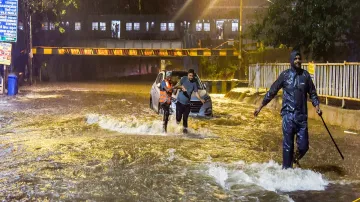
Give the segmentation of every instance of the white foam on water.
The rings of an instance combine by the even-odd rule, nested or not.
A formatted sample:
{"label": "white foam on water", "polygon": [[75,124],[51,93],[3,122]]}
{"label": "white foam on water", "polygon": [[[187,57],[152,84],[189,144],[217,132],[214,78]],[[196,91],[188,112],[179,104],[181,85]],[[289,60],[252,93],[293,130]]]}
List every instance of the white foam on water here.
{"label": "white foam on water", "polygon": [[102,128],[108,130],[122,133],[127,134],[153,135],[162,135],[162,122],[163,121],[159,120],[148,122],[143,122],[134,117],[130,117],[123,119],[117,119],[113,117],[101,115],[93,114],[89,114],[91,115],[87,115],[87,123],[90,124],[97,124]]}
{"label": "white foam on water", "polygon": [[330,184],[347,185],[358,184],[360,184],[360,180],[350,180],[346,179],[348,180],[338,180],[330,181]]}
{"label": "white foam on water", "polygon": [[[170,120],[168,127],[168,134],[163,133],[163,126],[162,117],[156,120],[141,120],[134,116],[130,117],[123,118],[117,118],[106,115],[92,114],[86,114],[87,124],[97,124],[104,129],[121,133],[126,134],[152,135],[178,135],[182,134],[182,126],[175,123],[175,120]],[[189,133],[197,133],[202,136],[205,136],[211,133],[207,130],[196,131],[189,129]]]}
{"label": "white foam on water", "polygon": [[209,175],[213,177],[218,184],[224,188],[226,187],[226,182],[229,178],[229,174],[225,167],[217,166],[210,166],[208,172]]}
{"label": "white foam on water", "polygon": [[289,196],[289,195],[284,195],[283,197],[289,202],[296,202],[291,198]]}
{"label": "white foam on water", "polygon": [[213,177],[217,183],[225,189],[230,189],[234,185],[252,186],[256,185],[266,190],[275,192],[279,191],[284,192],[290,192],[302,190],[304,191],[309,190],[319,190],[317,191],[325,190],[329,183],[321,174],[310,170],[304,170],[299,168],[283,170],[281,166],[273,161],[269,161],[271,162],[259,164],[261,163],[248,164],[241,162],[229,165],[224,165],[210,164],[208,167],[207,174]]}
{"label": "white foam on water", "polygon": [[73,91],[74,92],[90,92],[90,90],[78,88],[70,88],[69,90]]}
{"label": "white foam on water", "polygon": [[[63,97],[63,95],[56,94],[48,95],[43,95],[35,93],[29,93],[31,94],[27,94],[23,96],[24,98],[31,99],[45,99],[56,98]],[[20,96],[19,98],[21,98]]]}
{"label": "white foam on water", "polygon": [[344,133],[348,134],[352,134],[357,135],[358,133],[350,131],[344,131]]}
{"label": "white foam on water", "polygon": [[126,100],[127,99],[121,99],[120,102],[125,103],[129,104],[127,105],[132,105],[132,103],[131,102]]}
{"label": "white foam on water", "polygon": [[166,159],[171,162],[172,161],[176,158],[175,151],[176,153],[176,149],[170,148],[168,151],[169,155],[170,156]]}
{"label": "white foam on water", "polygon": [[11,106],[11,104],[6,100],[0,100],[0,107],[4,107]]}

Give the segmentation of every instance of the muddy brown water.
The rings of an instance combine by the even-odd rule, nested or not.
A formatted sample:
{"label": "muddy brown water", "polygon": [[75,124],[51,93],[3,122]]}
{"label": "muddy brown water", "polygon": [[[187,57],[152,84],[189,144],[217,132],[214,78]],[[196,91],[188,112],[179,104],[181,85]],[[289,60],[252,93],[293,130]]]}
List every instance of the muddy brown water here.
{"label": "muddy brown water", "polygon": [[185,136],[181,134],[181,127],[177,126],[172,116],[168,134],[161,134],[161,117],[149,109],[149,94],[151,83],[59,83],[55,84],[44,84],[20,89],[20,94],[15,97],[0,97],[0,199],[4,201],[148,201],[352,201],[360,197],[360,134],[345,134],[341,127],[329,127],[345,157],[342,161],[320,121],[309,120],[310,142],[310,150],[302,162],[302,169],[281,170],[281,118],[278,112],[266,108],[257,119],[253,119],[254,106],[226,99],[221,95],[212,95],[215,116],[211,119],[191,118],[189,122],[191,134]]}

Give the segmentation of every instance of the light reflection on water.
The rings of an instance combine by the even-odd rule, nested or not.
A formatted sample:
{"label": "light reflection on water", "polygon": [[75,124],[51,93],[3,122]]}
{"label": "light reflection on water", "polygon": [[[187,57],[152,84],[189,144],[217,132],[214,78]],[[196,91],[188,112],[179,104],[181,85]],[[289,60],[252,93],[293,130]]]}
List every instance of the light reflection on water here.
{"label": "light reflection on water", "polygon": [[166,135],[161,133],[161,118],[148,108],[150,86],[143,84],[88,84],[68,84],[46,85],[24,89],[20,95],[14,98],[0,98],[1,122],[0,149],[1,163],[0,198],[9,200],[31,198],[62,200],[131,201],[202,201],[315,201],[322,198],[326,201],[338,201],[337,197],[342,196],[344,201],[354,200],[360,192],[360,185],[354,180],[359,178],[359,157],[355,150],[360,139],[354,135],[335,134],[340,145],[349,158],[344,162],[340,161],[331,143],[318,122],[311,122],[311,148],[303,163],[304,169],[282,171],[279,164],[274,162],[281,162],[281,118],[274,112],[266,109],[258,119],[251,117],[254,107],[238,102],[226,99],[221,95],[213,95],[215,118],[210,120],[198,119],[190,119],[191,134],[187,136],[181,135],[181,127],[176,125],[171,116],[170,133]]}

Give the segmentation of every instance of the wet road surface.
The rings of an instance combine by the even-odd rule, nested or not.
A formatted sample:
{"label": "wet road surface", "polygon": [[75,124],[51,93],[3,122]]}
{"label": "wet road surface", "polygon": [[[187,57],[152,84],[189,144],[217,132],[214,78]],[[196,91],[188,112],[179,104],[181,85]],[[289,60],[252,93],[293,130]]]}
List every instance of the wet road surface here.
{"label": "wet road surface", "polygon": [[252,114],[255,106],[245,104],[227,99],[220,95],[212,95],[214,111],[214,118],[210,119],[190,118],[189,123],[191,133],[185,136],[181,134],[182,128],[176,125],[172,116],[168,134],[161,133],[162,117],[149,109],[149,95],[151,83],[136,84],[132,83],[120,84],[98,83],[62,83],[41,85],[23,88],[17,97],[0,97],[0,199],[4,201],[20,200],[25,201],[159,201],[352,201],[360,197],[360,135],[344,133],[344,129],[337,127],[329,127],[345,157],[344,162],[339,156],[321,122],[310,120],[309,130],[310,136],[310,150],[301,163],[303,169],[281,170],[282,148],[281,118],[278,112],[265,109],[258,118],[254,119]]}

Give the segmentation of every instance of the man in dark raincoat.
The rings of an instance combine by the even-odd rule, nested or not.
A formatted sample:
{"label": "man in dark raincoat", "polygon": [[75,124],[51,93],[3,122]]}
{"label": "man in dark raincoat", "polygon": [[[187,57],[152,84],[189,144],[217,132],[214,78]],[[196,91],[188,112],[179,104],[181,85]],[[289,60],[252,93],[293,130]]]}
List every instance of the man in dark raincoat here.
{"label": "man in dark raincoat", "polygon": [[[280,89],[283,89],[283,100],[281,114],[283,119],[282,123],[283,133],[283,169],[292,168],[293,163],[299,165],[299,160],[305,155],[309,148],[307,114],[307,94],[309,94],[311,100],[319,115],[322,113],[319,106],[319,101],[314,84],[309,73],[301,68],[301,56],[299,52],[293,51],[291,54],[290,60],[291,68],[282,72],[278,78],[272,85],[270,89],[267,93],[260,107],[254,111],[254,115],[258,116],[262,108],[268,104],[276,95]],[[294,137],[296,133],[297,150],[294,156]]]}

